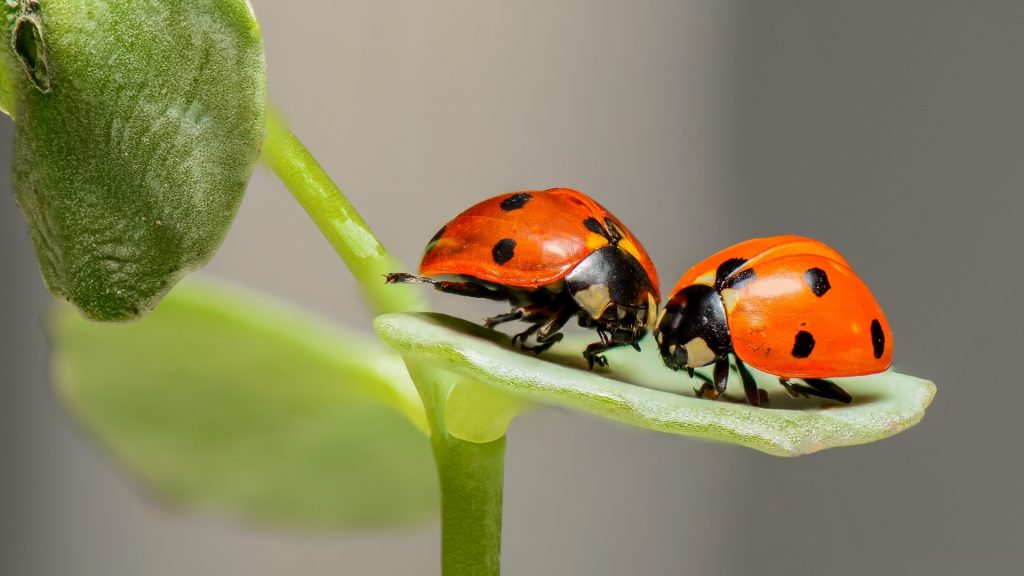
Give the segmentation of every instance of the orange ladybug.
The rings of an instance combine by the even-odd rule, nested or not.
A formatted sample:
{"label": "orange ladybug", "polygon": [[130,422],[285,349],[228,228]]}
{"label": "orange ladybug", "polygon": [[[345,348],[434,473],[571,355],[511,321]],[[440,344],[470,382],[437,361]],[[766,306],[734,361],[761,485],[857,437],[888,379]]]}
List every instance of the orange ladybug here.
{"label": "orange ladybug", "polygon": [[496,196],[468,208],[439,230],[427,245],[419,269],[421,276],[404,273],[387,274],[386,282],[429,283],[441,291],[471,297],[510,301],[513,310],[485,320],[488,328],[517,319],[532,325],[512,338],[525,350],[540,353],[562,339],[561,328],[575,316],[580,326],[596,329],[601,341],[588,345],[583,354],[590,365],[608,365],[601,352],[628,344],[639,350],[638,341],[653,327],[660,299],[659,282],[653,263],[639,242],[619,220],[594,200],[573,189],[557,188],[548,190],[515,192]]}
{"label": "orange ladybug", "polygon": [[[693,368],[714,364],[713,379],[696,392],[702,397],[716,399],[726,390],[729,373],[729,353],[734,355],[749,404],[760,405],[767,400],[763,390],[759,391],[744,362],[776,377],[793,397],[813,395],[849,404],[853,397],[827,378],[872,374],[886,370],[891,365],[892,337],[887,319],[868,288],[836,250],[814,239],[791,235],[746,240],[706,259],[681,276],[662,312],[654,333],[665,364],[676,371],[685,367],[693,377]],[[807,384],[790,383],[790,379],[801,379]]]}

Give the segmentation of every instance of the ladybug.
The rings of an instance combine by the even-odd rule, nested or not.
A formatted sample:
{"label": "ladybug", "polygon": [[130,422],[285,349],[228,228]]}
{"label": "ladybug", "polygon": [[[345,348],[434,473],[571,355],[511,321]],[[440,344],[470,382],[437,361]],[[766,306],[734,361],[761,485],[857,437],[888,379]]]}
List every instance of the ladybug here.
{"label": "ladybug", "polygon": [[[887,319],[868,288],[836,250],[814,239],[791,235],[746,240],[706,259],[681,276],[662,312],[654,333],[665,364],[676,371],[686,367],[692,377],[694,368],[714,364],[713,378],[696,391],[700,396],[715,400],[726,390],[729,373],[729,354],[733,354],[749,404],[762,405],[768,398],[757,386],[744,363],[777,377],[791,397],[814,395],[849,404],[853,397],[827,378],[863,375],[884,371],[891,365],[892,337]],[[789,382],[801,378],[806,385]]]}
{"label": "ladybug", "polygon": [[639,350],[638,341],[653,327],[660,299],[659,282],[653,263],[639,242],[620,221],[594,200],[579,191],[563,188],[545,190],[508,193],[487,199],[464,211],[440,229],[427,244],[419,269],[420,276],[404,273],[388,273],[385,282],[426,283],[445,293],[510,302],[512,311],[486,319],[484,325],[489,328],[511,321],[525,321],[532,325],[512,338],[523,350],[540,353],[562,339],[561,328],[575,316],[580,326],[596,329],[601,341],[588,345],[583,353],[590,367],[608,365],[601,352],[627,344]]}

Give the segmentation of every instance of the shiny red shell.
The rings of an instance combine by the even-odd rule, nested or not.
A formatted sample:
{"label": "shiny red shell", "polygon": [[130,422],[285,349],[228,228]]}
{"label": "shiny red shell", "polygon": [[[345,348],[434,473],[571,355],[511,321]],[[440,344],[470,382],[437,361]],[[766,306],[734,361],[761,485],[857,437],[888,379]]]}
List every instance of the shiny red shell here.
{"label": "shiny red shell", "polygon": [[619,229],[623,237],[616,245],[637,259],[646,272],[654,289],[656,298],[660,298],[658,277],[652,261],[641,245],[625,225],[598,203],[581,192],[564,187],[540,191],[526,191],[504,194],[482,201],[461,213],[443,227],[428,244],[419,267],[420,274],[430,277],[443,276],[464,276],[495,284],[532,289],[555,283],[561,280],[589,255],[610,242],[604,236],[587,227],[586,221],[591,218],[606,227],[606,220]]}
{"label": "shiny red shell", "polygon": [[847,261],[834,249],[816,240],[791,235],[749,240],[728,248],[704,260],[683,275],[672,294],[691,284],[715,285],[716,272],[722,263],[732,259],[746,260],[726,276],[734,285],[720,290],[725,309],[734,353],[747,363],[765,372],[785,378],[832,378],[876,373],[888,369],[891,363],[893,341],[889,324],[881,308],[864,282],[856,275]]}

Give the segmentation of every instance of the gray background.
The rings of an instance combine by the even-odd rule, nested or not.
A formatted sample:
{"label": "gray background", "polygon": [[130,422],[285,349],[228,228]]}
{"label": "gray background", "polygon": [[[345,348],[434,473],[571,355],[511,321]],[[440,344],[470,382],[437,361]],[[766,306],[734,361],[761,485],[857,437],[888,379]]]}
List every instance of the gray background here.
{"label": "gray background", "polygon": [[[883,442],[783,461],[744,449],[648,433],[557,410],[537,411],[517,420],[509,435],[503,565],[507,574],[1014,574],[1022,572],[1021,404],[1024,397],[1015,369],[1022,342],[1020,194],[1024,178],[1024,2],[632,1],[309,1],[300,3],[253,0],[266,36],[272,93],[296,129],[395,253],[410,263],[439,224],[474,201],[504,191],[562,185],[577,187],[600,199],[642,237],[669,288],[685,268],[723,246],[756,235],[790,232],[818,237],[843,250],[886,308],[897,340],[895,368],[936,380],[939,396],[921,426]],[[377,535],[288,536],[170,510],[148,501],[78,433],[47,391],[42,316],[47,303],[24,227],[8,190],[0,201],[0,575],[437,574],[437,532],[433,526]],[[260,170],[225,246],[209,269],[291,298],[343,323],[368,326],[349,277],[281,185]],[[10,122],[2,121],[2,180],[9,183]],[[462,313],[462,303],[438,297],[438,308]],[[494,308],[472,308],[473,318]]]}

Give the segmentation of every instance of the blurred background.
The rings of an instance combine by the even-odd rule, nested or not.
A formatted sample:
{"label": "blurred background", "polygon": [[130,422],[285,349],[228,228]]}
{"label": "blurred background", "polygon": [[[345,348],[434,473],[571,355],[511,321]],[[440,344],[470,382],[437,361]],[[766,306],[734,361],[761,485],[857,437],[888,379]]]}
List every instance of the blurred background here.
{"label": "blurred background", "polygon": [[[411,264],[439,225],[478,199],[506,191],[563,186],[580,188],[604,203],[642,238],[668,289],[687,267],[722,247],[750,237],[787,232],[820,238],[844,252],[887,310],[896,338],[895,369],[935,380],[939,394],[921,425],[886,441],[793,459],[776,459],[750,450],[660,435],[558,410],[538,410],[517,420],[509,433],[503,555],[505,574],[804,575],[1022,573],[1022,389],[1015,371],[1024,338],[1020,219],[1024,181],[1024,2],[651,1],[390,2],[311,0],[301,3],[251,0],[265,32],[271,92],[303,138],[393,252]],[[0,124],[0,429],[0,574],[17,576],[438,574],[438,531],[432,524],[395,533],[288,535],[177,511],[150,501],[77,430],[48,390],[43,319],[49,300],[37,271],[27,232],[9,191],[11,123]],[[286,297],[347,325],[370,330],[349,275],[285,189],[268,173],[258,169],[230,236],[208,270]],[[465,300],[438,297],[438,309],[464,314]],[[483,305],[472,318],[497,310]]]}

